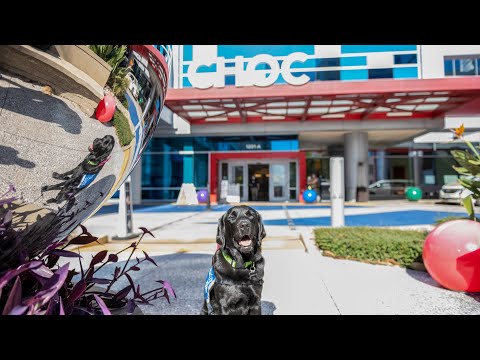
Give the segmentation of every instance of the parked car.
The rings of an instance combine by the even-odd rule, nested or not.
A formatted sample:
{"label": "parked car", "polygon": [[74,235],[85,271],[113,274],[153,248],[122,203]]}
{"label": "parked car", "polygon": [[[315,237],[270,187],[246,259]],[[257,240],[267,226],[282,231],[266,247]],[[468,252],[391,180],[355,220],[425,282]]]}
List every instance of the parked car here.
{"label": "parked car", "polygon": [[411,180],[399,179],[392,179],[390,180],[380,180],[374,183],[370,184],[368,188],[370,197],[370,199],[378,199],[399,198],[404,197],[405,193],[405,189],[410,186],[413,186],[413,182]]}
{"label": "parked car", "polygon": [[138,82],[133,73],[129,72],[128,72],[126,76],[130,80],[129,89],[132,94],[135,98],[138,98],[139,90]]}
{"label": "parked car", "polygon": [[[461,196],[462,192],[464,189],[462,185],[457,181],[452,183],[443,185],[439,193],[439,197],[442,202],[449,203],[461,204]],[[475,204],[479,206],[480,206],[480,199],[476,199],[476,200]]]}

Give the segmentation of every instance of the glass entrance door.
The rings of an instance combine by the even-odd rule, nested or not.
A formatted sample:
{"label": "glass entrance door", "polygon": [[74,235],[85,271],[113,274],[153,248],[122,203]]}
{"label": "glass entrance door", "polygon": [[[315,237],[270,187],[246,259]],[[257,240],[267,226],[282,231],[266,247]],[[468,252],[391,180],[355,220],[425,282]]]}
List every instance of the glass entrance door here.
{"label": "glass entrance door", "polygon": [[246,176],[245,171],[246,173],[246,164],[230,163],[229,166],[229,184],[238,184],[239,186],[239,192],[240,200],[243,201],[247,201],[245,189]]}
{"label": "glass entrance door", "polygon": [[289,192],[290,188],[289,181],[289,163],[270,163],[270,201],[287,201],[289,198]]}
{"label": "glass entrance door", "polygon": [[[223,189],[222,184],[222,180],[228,180],[228,185],[238,185],[238,194],[241,202],[252,201],[284,201],[295,200],[298,193],[298,183],[296,171],[297,167],[297,163],[287,160],[274,160],[267,161],[263,160],[260,162],[256,160],[247,159],[243,161],[221,161],[219,168],[221,180],[219,178],[219,189]],[[254,176],[258,182],[258,189],[257,200],[253,199],[253,194],[249,191],[250,181]],[[235,189],[229,189],[230,195],[236,195],[231,192]],[[224,189],[218,191],[225,192],[228,190]]]}

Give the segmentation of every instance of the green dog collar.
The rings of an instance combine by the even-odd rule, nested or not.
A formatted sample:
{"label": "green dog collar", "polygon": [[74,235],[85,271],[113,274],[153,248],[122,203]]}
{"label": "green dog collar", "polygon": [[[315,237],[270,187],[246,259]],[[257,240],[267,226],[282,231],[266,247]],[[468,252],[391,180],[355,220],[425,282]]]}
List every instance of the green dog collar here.
{"label": "green dog collar", "polygon": [[[236,262],[229,254],[224,251],[222,251],[222,253],[225,259],[231,266],[235,268],[236,266]],[[250,267],[253,263],[253,261],[248,261],[244,263],[244,267],[246,268]]]}

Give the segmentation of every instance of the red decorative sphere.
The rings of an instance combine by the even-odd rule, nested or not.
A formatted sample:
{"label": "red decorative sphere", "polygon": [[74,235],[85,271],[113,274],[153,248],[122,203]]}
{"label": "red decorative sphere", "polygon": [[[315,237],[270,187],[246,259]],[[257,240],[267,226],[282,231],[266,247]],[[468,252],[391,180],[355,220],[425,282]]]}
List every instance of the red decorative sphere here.
{"label": "red decorative sphere", "polygon": [[442,224],[436,227],[426,238],[423,249],[423,258],[425,266],[430,275],[440,284],[448,289],[457,291],[480,292],[480,223],[468,220],[454,220]]}
{"label": "red decorative sphere", "polygon": [[99,103],[97,107],[96,114],[96,118],[101,122],[107,122],[111,120],[114,114],[116,106],[115,97],[111,95],[106,95]]}

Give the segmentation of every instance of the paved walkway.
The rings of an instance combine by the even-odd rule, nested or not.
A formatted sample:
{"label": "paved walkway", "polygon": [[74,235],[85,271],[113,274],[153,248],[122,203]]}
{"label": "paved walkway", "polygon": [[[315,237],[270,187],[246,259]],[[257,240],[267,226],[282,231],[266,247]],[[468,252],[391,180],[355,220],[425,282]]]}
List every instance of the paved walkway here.
{"label": "paved walkway", "polygon": [[[264,244],[264,254],[266,261],[266,272],[262,306],[264,314],[470,314],[480,314],[480,296],[446,290],[436,283],[427,273],[391,266],[375,265],[323,257],[314,244],[312,234],[315,220],[301,221],[301,219],[317,219],[328,215],[329,209],[322,206],[257,206],[264,219],[267,235]],[[148,263],[139,271],[134,273],[134,278],[145,292],[153,288],[156,279],[169,280],[179,297],[170,304],[160,298],[151,306],[142,306],[143,312],[150,314],[198,314],[202,304],[202,288],[214,251],[217,220],[228,207],[218,207],[210,211],[203,211],[203,207],[176,207],[171,206],[143,207],[134,212],[134,225],[153,229],[156,239],[146,236],[140,247],[157,260],[158,268]],[[429,202],[415,204],[399,201],[360,207],[352,206],[346,209],[348,216],[368,216],[373,222],[380,213],[384,219],[389,217],[396,218],[391,213],[409,212],[418,218],[419,212],[427,216],[423,219],[431,219],[441,215],[466,215],[462,207],[436,205]],[[102,215],[98,215],[87,221],[86,226],[93,234],[100,235],[100,231],[113,231],[116,214],[106,208]],[[90,254],[106,248],[118,252],[133,241],[112,241],[104,246],[96,245],[82,250],[85,260],[89,262]],[[400,228],[420,228],[431,227],[431,223],[412,225],[405,215],[405,224],[399,224]],[[105,275],[112,272],[113,267],[104,267]],[[127,285],[122,282],[119,286]]]}
{"label": "paved walkway", "polygon": [[[29,203],[34,203],[43,208],[48,207],[56,209],[55,205],[45,205],[44,200],[56,195],[56,191],[47,192],[41,198],[40,186],[54,184],[59,181],[52,178],[52,172],[63,173],[77,166],[89,152],[88,148],[95,138],[111,135],[116,138],[115,129],[109,124],[105,125],[88,117],[74,104],[68,100],[54,95],[50,96],[43,93],[41,86],[26,82],[15,77],[4,73],[0,73],[0,114],[2,125],[0,132],[0,191],[4,191],[10,183],[14,184],[18,193],[22,195],[24,200]],[[111,155],[111,159],[104,167],[94,183],[99,183],[98,190],[104,192],[108,192],[120,170],[123,160],[123,152],[117,140]]]}

